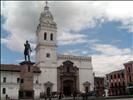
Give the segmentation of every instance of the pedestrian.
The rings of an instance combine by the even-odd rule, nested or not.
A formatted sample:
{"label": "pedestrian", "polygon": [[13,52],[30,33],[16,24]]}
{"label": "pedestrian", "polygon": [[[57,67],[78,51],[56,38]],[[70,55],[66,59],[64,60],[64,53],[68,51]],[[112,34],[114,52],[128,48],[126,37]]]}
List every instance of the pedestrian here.
{"label": "pedestrian", "polygon": [[88,93],[86,91],[85,96],[86,100],[87,100],[88,96]]}
{"label": "pedestrian", "polygon": [[7,94],[6,95],[6,100],[9,100],[9,98]]}
{"label": "pedestrian", "polygon": [[49,93],[48,96],[49,100],[51,100],[51,95]]}
{"label": "pedestrian", "polygon": [[60,91],[58,98],[58,100],[61,100],[62,98],[62,93]]}
{"label": "pedestrian", "polygon": [[49,100],[51,100],[51,96],[49,96]]}
{"label": "pedestrian", "polygon": [[82,93],[81,95],[83,98],[83,100],[85,100],[85,93]]}
{"label": "pedestrian", "polygon": [[73,99],[75,100],[76,95],[76,91],[74,91],[73,94]]}
{"label": "pedestrian", "polygon": [[47,100],[47,96],[45,92],[44,95],[44,99]]}

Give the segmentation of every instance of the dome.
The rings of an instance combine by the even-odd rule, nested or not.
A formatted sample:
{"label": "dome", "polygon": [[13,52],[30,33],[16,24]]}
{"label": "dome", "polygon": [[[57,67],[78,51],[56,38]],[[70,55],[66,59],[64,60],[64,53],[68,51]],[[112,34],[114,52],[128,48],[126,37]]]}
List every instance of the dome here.
{"label": "dome", "polygon": [[40,16],[40,22],[48,23],[52,23],[51,24],[55,22],[52,20],[54,20],[53,16],[49,10],[49,8],[46,3],[46,6],[45,6],[43,11]]}
{"label": "dome", "polygon": [[47,27],[49,27],[58,28],[56,26],[56,22],[55,24],[54,19],[52,14],[49,10],[49,7],[47,5],[47,1],[43,11],[41,12],[40,19],[39,18],[40,24],[39,22],[38,28],[41,27],[45,27],[43,26]]}
{"label": "dome", "polygon": [[49,12],[49,8],[50,7],[46,6],[45,5],[44,10],[41,14],[41,17],[44,18],[53,20],[53,17],[50,11]]}

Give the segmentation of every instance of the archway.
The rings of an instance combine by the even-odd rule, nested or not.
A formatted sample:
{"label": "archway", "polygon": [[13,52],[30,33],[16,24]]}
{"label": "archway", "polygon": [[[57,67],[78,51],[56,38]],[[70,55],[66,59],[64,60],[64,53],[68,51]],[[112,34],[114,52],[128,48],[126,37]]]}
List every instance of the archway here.
{"label": "archway", "polygon": [[49,96],[50,96],[52,91],[53,83],[49,81],[45,82],[47,83],[44,83],[46,95]]}
{"label": "archway", "polygon": [[51,91],[49,86],[48,88],[47,86],[47,92],[46,90],[47,96],[50,96]]}
{"label": "archway", "polygon": [[72,92],[73,94],[74,86],[74,82],[71,80],[67,80],[63,81],[63,92],[65,96],[71,96]]}

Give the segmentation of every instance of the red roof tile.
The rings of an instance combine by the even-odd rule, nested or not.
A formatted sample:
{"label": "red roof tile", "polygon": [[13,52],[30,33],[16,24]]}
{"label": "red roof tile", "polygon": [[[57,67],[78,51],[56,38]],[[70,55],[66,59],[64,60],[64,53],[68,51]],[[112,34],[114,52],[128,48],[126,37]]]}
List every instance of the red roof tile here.
{"label": "red roof tile", "polygon": [[[0,71],[5,71],[16,72],[20,72],[20,67],[22,67],[22,65],[18,65],[10,64],[1,64],[0,67]],[[39,67],[35,66],[34,67],[34,73],[41,73],[41,71]]]}

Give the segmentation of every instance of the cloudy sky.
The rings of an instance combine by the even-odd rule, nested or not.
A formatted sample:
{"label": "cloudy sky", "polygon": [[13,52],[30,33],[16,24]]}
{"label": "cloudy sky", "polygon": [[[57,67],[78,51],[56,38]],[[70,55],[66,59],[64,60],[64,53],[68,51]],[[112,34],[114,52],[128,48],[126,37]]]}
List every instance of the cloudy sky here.
{"label": "cloudy sky", "polygon": [[[84,56],[91,56],[93,65],[94,71],[97,75],[103,75],[112,71],[124,68],[122,64],[132,59],[133,59],[133,5],[133,1],[110,1],[106,2],[104,1],[99,2],[95,1],[55,1],[49,1],[49,4],[48,4],[56,22],[58,27],[58,36],[57,38],[58,42],[58,46],[57,50],[59,54],[70,54]],[[23,51],[24,47],[23,45],[26,40],[29,40],[32,45],[32,48],[34,51],[32,55],[32,60],[35,61],[35,54],[36,38],[35,31],[36,33],[36,28],[39,22],[40,13],[42,12],[44,8],[45,2],[39,1],[2,1],[1,24],[2,22],[1,29],[1,63],[8,64],[17,64],[24,59],[23,55]]]}

